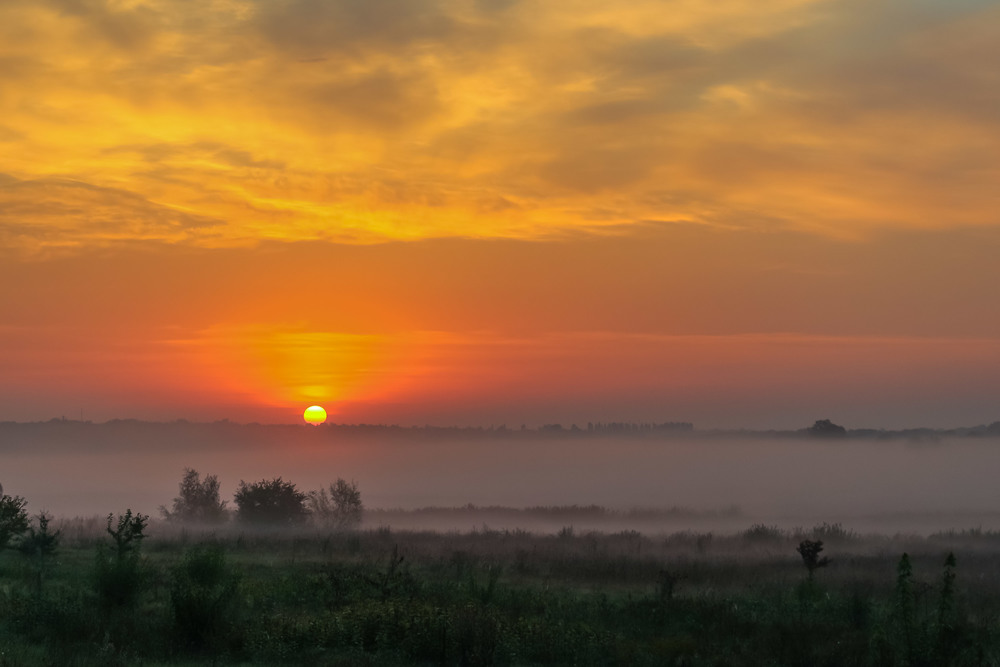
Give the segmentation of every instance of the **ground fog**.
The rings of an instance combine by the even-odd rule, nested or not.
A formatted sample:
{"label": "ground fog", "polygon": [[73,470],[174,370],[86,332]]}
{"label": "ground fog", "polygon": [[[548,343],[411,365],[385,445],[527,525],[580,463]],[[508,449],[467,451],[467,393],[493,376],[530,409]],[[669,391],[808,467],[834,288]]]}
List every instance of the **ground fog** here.
{"label": "ground fog", "polygon": [[[239,482],[283,476],[305,491],[319,488],[340,477],[358,482],[366,507],[383,511],[368,514],[371,522],[408,528],[465,529],[486,522],[493,528],[526,528],[551,532],[569,524],[605,530],[625,527],[651,533],[704,528],[739,530],[756,521],[789,527],[841,522],[858,531],[923,532],[959,527],[1000,528],[1000,487],[994,481],[1000,466],[1000,442],[991,438],[958,438],[929,442],[865,439],[830,440],[752,437],[711,437],[697,433],[667,437],[559,437],[515,433],[504,436],[383,429],[357,430],[287,426],[62,422],[25,425],[0,425],[0,480],[6,492],[27,497],[32,511],[45,510],[61,516],[82,516],[134,509],[155,515],[159,505],[170,505],[185,466],[220,477],[223,497],[231,497]],[[599,505],[602,510],[563,515],[502,509]],[[411,511],[427,507],[466,508],[465,512]]]}

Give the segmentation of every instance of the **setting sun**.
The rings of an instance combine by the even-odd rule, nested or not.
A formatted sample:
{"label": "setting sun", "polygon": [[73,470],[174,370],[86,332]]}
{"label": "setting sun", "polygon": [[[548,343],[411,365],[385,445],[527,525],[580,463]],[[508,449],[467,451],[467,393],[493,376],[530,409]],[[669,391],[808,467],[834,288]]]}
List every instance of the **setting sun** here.
{"label": "setting sun", "polygon": [[313,425],[318,425],[323,423],[326,421],[327,415],[325,409],[319,406],[310,406],[303,412],[303,417],[306,422]]}

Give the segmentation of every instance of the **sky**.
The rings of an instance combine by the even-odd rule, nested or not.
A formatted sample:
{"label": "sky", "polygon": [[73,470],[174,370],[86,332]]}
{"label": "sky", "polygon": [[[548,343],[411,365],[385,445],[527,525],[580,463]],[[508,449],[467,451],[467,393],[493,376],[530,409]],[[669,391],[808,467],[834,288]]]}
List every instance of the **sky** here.
{"label": "sky", "polygon": [[826,417],[850,427],[947,427],[1000,421],[1000,69],[1000,4],[983,0],[563,0],[1,0],[0,5],[0,420],[29,421],[54,418],[296,422],[307,405],[321,404],[334,422],[477,425],[689,420],[704,428],[797,428]]}

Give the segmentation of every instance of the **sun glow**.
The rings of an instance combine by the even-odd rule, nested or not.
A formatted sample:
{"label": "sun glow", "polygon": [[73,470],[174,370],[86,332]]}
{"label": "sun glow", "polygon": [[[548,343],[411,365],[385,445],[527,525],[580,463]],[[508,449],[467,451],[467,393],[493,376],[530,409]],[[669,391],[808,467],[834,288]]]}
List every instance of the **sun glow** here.
{"label": "sun glow", "polygon": [[306,422],[312,425],[318,425],[323,423],[326,421],[327,415],[325,409],[319,406],[310,406],[303,412],[303,417]]}

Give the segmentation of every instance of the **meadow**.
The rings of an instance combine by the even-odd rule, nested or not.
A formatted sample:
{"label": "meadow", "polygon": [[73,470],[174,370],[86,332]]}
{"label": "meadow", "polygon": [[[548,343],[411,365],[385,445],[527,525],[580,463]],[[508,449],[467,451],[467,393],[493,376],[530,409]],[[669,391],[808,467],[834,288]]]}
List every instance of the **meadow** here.
{"label": "meadow", "polygon": [[[655,534],[633,531],[581,531],[568,524],[550,534],[479,526],[465,531],[398,530],[383,526],[331,533],[305,527],[290,531],[243,529],[236,523],[201,529],[154,521],[141,529],[142,540],[113,539],[103,518],[53,521],[61,536],[54,555],[29,557],[11,550],[0,555],[0,665],[405,665],[1000,665],[1000,533],[974,529],[919,535],[861,535],[836,523],[794,530],[758,523],[730,533],[689,531]],[[796,548],[805,540],[822,541],[829,565],[809,572]]]}

